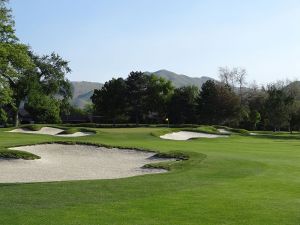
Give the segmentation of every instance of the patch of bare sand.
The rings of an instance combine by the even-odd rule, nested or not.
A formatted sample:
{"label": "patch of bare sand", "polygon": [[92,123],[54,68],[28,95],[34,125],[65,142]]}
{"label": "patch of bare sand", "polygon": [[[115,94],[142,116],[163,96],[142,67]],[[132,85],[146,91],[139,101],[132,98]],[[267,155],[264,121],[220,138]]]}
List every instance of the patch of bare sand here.
{"label": "patch of bare sand", "polygon": [[64,181],[73,180],[113,179],[129,177],[146,174],[153,174],[166,172],[166,170],[160,169],[147,169],[141,168],[146,164],[165,161],[167,159],[158,159],[152,157],[155,153],[132,150],[109,149],[102,147],[79,145],[47,144],[43,144],[41,145],[25,146],[12,148],[12,150],[20,150],[30,152],[34,154],[39,155],[42,159],[34,160],[0,160],[0,183],[33,182]]}
{"label": "patch of bare sand", "polygon": [[194,132],[186,131],[178,131],[180,132],[175,132],[167,134],[161,136],[159,137],[163,139],[174,140],[188,140],[194,138],[213,138],[228,137],[224,135],[209,134],[205,133]]}
{"label": "patch of bare sand", "polygon": [[33,131],[25,128],[18,128],[10,131],[8,132],[21,133],[39,134],[50,135],[62,137],[78,137],[91,135],[94,133],[90,132],[77,132],[73,134],[58,134],[65,130],[63,130],[58,128],[50,127],[42,127],[41,129],[37,131]]}

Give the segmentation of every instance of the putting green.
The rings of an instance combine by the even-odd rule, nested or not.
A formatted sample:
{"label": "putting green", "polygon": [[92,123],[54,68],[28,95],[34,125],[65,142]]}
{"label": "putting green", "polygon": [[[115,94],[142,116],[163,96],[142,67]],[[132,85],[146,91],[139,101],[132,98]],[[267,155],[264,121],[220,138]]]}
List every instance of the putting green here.
{"label": "putting green", "polygon": [[[152,128],[132,128],[130,129],[95,129],[97,133],[91,136],[79,137],[75,140],[84,143],[93,143],[131,148],[139,148],[155,150],[162,152],[183,152],[190,155],[190,160],[171,163],[171,172],[162,174],[149,175],[113,180],[100,180],[65,182],[21,184],[0,184],[0,224],[28,225],[43,224],[61,224],[65,225],[78,224],[139,224],[148,224],[227,225],[300,225],[300,134],[291,135],[287,134],[271,135],[243,136],[233,135],[229,138],[205,139],[199,139],[181,142],[161,139],[151,133],[164,133],[166,129]],[[63,138],[54,136],[12,133],[3,132],[8,129],[0,129],[0,148],[48,142],[65,141],[75,141],[74,138]]]}

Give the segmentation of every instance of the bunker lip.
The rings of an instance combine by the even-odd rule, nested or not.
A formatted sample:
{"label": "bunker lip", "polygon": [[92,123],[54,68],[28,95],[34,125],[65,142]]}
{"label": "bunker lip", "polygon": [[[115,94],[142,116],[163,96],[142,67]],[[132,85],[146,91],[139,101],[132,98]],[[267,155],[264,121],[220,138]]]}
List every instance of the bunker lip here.
{"label": "bunker lip", "polygon": [[225,129],[218,129],[218,131],[222,134],[231,134],[233,133]]}
{"label": "bunker lip", "polygon": [[79,137],[91,135],[94,133],[90,132],[78,132],[71,134],[59,134],[65,130],[57,128],[51,127],[42,127],[41,129],[37,131],[33,131],[26,128],[18,128],[7,132],[18,133],[23,133],[34,134],[38,134],[51,135],[61,137]]}
{"label": "bunker lip", "polygon": [[210,134],[206,133],[195,132],[187,131],[178,131],[180,132],[176,132],[170,133],[160,136],[160,138],[170,140],[187,140],[197,138],[214,138],[229,137],[225,135]]}
{"label": "bunker lip", "polygon": [[170,161],[170,159],[165,159],[152,157],[157,153],[126,149],[109,148],[86,145],[42,144],[40,145],[35,145],[15,147],[10,150],[23,150],[40,156],[42,159],[32,160],[1,160],[0,163],[0,183],[20,183],[43,182],[82,180],[113,179],[123,178],[141,175],[163,173],[168,171],[164,169],[143,168],[145,165],[162,162]]}

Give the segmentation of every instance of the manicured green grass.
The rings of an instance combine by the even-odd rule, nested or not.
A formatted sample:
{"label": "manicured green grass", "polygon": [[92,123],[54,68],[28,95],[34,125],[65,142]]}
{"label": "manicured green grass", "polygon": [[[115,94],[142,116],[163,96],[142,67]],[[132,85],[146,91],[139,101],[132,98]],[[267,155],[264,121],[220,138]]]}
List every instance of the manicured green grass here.
{"label": "manicured green grass", "polygon": [[234,135],[227,138],[180,141],[163,140],[152,134],[164,133],[169,130],[165,128],[119,128],[117,129],[96,129],[96,135],[75,138],[66,138],[43,135],[22,134],[2,132],[8,129],[0,129],[0,144],[1,148],[19,145],[34,144],[45,142],[66,141],[71,141],[154,150],[163,153],[174,153],[187,155],[190,159],[176,162],[169,165],[170,172],[163,174],[147,175],[123,179],[21,184],[0,184],[0,224],[27,225],[53,224],[58,225],[90,225],[107,224],[154,225],[158,224],[167,225],[294,225],[300,225],[300,135],[284,133],[274,135],[271,133],[259,136],[246,136]]}

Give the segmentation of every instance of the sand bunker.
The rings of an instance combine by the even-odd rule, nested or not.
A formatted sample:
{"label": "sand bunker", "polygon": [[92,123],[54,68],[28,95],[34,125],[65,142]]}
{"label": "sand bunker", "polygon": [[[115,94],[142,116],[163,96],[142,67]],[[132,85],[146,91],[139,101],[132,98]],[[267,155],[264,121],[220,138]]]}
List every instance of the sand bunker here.
{"label": "sand bunker", "polygon": [[186,140],[194,138],[211,138],[228,137],[224,135],[219,135],[203,133],[196,132],[184,131],[178,131],[180,132],[175,132],[167,134],[161,136],[159,137],[163,139],[176,140]]}
{"label": "sand bunker", "polygon": [[51,135],[62,137],[78,137],[91,135],[94,133],[90,132],[78,132],[71,134],[58,134],[65,130],[63,130],[58,128],[48,127],[42,127],[41,129],[37,131],[33,131],[25,128],[20,128],[9,131],[9,132],[22,133],[38,134],[42,134]]}
{"label": "sand bunker", "polygon": [[112,179],[128,177],[146,174],[159,173],[167,172],[166,170],[158,169],[145,169],[141,168],[146,164],[164,161],[167,159],[160,159],[151,157],[156,153],[131,150],[110,149],[102,147],[79,145],[47,144],[42,145],[38,145],[18,147],[12,148],[12,150],[23,150],[40,156],[42,159],[34,160],[24,160],[20,159],[14,160],[0,160],[0,183],[33,182],[60,181],[73,180],[107,179]]}
{"label": "sand bunker", "polygon": [[218,131],[222,134],[230,134],[233,133],[229,131],[224,129],[218,129]]}

